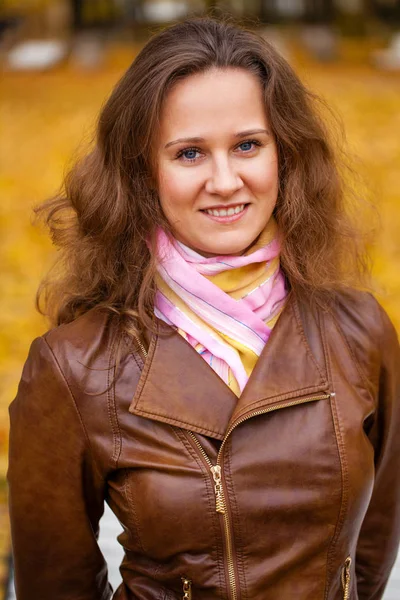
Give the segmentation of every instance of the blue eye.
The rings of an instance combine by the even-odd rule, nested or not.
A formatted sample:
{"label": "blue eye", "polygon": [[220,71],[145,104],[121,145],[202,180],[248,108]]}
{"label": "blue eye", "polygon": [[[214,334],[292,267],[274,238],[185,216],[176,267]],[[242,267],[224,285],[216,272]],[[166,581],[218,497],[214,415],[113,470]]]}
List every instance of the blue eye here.
{"label": "blue eye", "polygon": [[251,142],[243,142],[243,144],[240,144],[241,149],[245,151],[246,152],[247,150],[251,150],[252,145]]}
{"label": "blue eye", "polygon": [[253,144],[254,143],[250,141],[246,141],[242,143],[241,142],[240,147],[241,149],[246,152],[252,149]]}
{"label": "blue eye", "polygon": [[177,154],[175,158],[179,160],[180,159],[184,162],[195,162],[200,157],[198,156],[201,152],[202,151],[195,147],[191,147],[193,148],[187,148],[180,150]]}
{"label": "blue eye", "polygon": [[197,154],[197,150],[195,149],[187,149],[182,152],[182,157],[183,155],[185,159],[190,160],[195,160]]}
{"label": "blue eye", "polygon": [[[181,150],[176,154],[175,159],[182,161],[180,162],[193,163],[202,160],[203,155],[203,151],[199,148],[195,147],[189,147]],[[236,153],[238,150],[242,153],[252,155],[256,148],[262,146],[262,143],[256,140],[245,140],[238,145],[235,149]]]}

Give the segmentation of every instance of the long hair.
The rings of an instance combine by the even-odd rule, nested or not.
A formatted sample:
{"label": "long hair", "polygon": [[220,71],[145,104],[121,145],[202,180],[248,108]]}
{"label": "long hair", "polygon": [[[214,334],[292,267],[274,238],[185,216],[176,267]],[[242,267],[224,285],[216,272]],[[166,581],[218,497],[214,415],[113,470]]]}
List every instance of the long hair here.
{"label": "long hair", "polygon": [[37,303],[39,310],[50,316],[54,325],[69,322],[96,306],[118,315],[120,331],[136,337],[152,326],[154,304],[156,259],[154,249],[154,233],[157,226],[169,228],[160,206],[156,185],[153,145],[164,99],[175,82],[212,68],[240,68],[255,74],[262,85],[266,112],[278,149],[279,191],[274,213],[282,238],[281,264],[291,290],[306,299],[327,306],[338,291],[358,284],[367,270],[367,263],[357,231],[347,216],[345,187],[336,155],[329,140],[324,122],[315,106],[316,97],[305,88],[289,65],[268,42],[255,33],[228,22],[206,17],[189,19],[165,29],[150,39],[118,83],[99,115],[95,143],[90,153],[77,162],[66,178],[61,192],[36,210],[45,215],[54,243],[61,251],[56,267],[39,287]]}

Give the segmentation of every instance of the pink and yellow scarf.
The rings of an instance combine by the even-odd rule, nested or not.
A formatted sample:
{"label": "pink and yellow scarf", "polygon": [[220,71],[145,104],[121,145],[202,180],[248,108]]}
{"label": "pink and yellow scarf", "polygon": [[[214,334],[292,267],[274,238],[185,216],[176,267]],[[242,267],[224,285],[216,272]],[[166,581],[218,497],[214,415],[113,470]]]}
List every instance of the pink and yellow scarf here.
{"label": "pink and yellow scarf", "polygon": [[242,392],[257,361],[283,308],[286,297],[285,279],[280,268],[276,223],[272,219],[254,244],[241,256],[216,256],[207,259],[175,239],[159,228],[157,234],[158,272],[156,278],[157,289],[155,303],[155,315],[174,328],[187,340],[234,392],[238,396]]}

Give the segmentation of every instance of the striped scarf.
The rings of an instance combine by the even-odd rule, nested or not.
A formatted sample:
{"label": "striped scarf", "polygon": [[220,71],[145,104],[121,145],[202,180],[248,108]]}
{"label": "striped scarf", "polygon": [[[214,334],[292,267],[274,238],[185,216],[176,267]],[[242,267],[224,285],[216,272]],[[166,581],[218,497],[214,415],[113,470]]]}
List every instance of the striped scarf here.
{"label": "striped scarf", "polygon": [[156,236],[158,263],[156,279],[155,315],[168,324],[176,328],[232,390],[239,397],[257,361],[283,308],[286,297],[285,281],[280,266],[276,223],[272,218],[255,243],[241,256],[217,256],[206,258],[176,240],[159,227]]}

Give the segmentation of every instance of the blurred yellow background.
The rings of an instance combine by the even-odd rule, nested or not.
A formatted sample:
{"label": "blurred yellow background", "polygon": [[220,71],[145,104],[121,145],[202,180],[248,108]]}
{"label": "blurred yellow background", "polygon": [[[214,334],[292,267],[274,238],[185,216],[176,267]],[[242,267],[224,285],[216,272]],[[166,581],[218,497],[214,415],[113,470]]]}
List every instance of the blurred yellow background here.
{"label": "blurred yellow background", "polygon": [[[133,58],[139,46],[111,42],[108,46],[101,69],[82,70],[68,62],[49,72],[3,72],[0,106],[0,194],[0,253],[1,275],[0,316],[0,476],[2,497],[4,502],[8,428],[8,406],[15,394],[21,371],[31,341],[47,329],[49,325],[35,311],[34,296],[41,277],[45,274],[54,256],[54,251],[44,231],[32,225],[32,207],[55,192],[60,184],[64,173],[79,146],[91,137],[96,116],[105,98]],[[356,164],[367,184],[381,216],[381,229],[374,252],[374,277],[378,290],[378,297],[400,331],[400,187],[398,181],[400,165],[400,72],[381,72],[364,61],[365,46],[354,40],[345,49],[349,61],[317,62],[295,45],[291,49],[292,63],[306,84],[327,100],[341,116],[346,128],[349,150],[358,157]],[[4,506],[0,503],[0,555],[7,540],[7,518]],[[34,4],[38,6],[46,2],[37,0]]]}
{"label": "blurred yellow background", "polygon": [[[54,256],[51,245],[44,232],[32,224],[32,207],[53,193],[59,185],[66,169],[79,145],[91,136],[96,115],[109,92],[133,57],[133,49],[118,49],[110,53],[107,63],[100,72],[78,72],[68,67],[46,74],[25,74],[8,73],[4,75],[1,103],[1,161],[0,250],[2,293],[0,297],[0,436],[1,474],[5,473],[8,423],[7,406],[14,395],[21,368],[31,340],[48,326],[34,309],[34,295],[39,282]],[[381,299],[396,324],[400,328],[400,187],[398,181],[400,165],[400,77],[381,73],[359,65],[321,65],[303,60],[296,68],[310,86],[328,100],[341,114],[346,127],[349,149],[360,157],[359,165],[374,194],[382,222],[382,230],[374,253],[375,261],[374,275],[381,289]]]}
{"label": "blurred yellow background", "polygon": [[[33,224],[32,207],[56,191],[66,170],[79,146],[90,138],[97,113],[111,89],[134,56],[134,48],[111,49],[106,63],[100,71],[80,72],[67,66],[45,74],[4,73],[0,108],[1,124],[0,159],[1,163],[0,254],[2,292],[0,299],[0,475],[5,474],[8,428],[7,406],[13,398],[30,342],[47,328],[47,323],[34,309],[34,297],[40,279],[46,272],[54,253],[45,232]],[[374,275],[380,290],[379,297],[400,330],[400,187],[398,181],[400,165],[400,76],[396,74],[383,74],[360,64],[319,64],[303,58],[297,61],[297,70],[310,87],[319,93],[340,113],[345,124],[350,151],[359,157],[359,168],[370,187],[381,217],[381,229],[374,255]]]}

